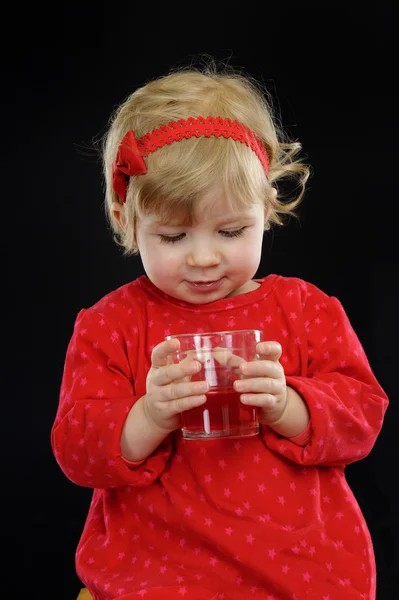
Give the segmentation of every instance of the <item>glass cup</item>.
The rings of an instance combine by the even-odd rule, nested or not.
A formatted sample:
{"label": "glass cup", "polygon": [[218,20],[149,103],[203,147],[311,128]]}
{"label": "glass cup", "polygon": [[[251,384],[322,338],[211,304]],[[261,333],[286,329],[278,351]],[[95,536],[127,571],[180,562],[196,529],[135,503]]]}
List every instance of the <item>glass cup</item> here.
{"label": "glass cup", "polygon": [[167,336],[165,340],[178,339],[180,343],[180,349],[169,357],[169,363],[176,363],[194,359],[201,363],[202,367],[199,372],[185,379],[192,381],[207,381],[209,385],[206,403],[200,406],[181,413],[183,438],[190,440],[222,438],[236,438],[256,435],[259,431],[258,412],[256,408],[242,404],[240,400],[240,393],[234,390],[233,384],[236,379],[244,378],[239,369],[241,363],[258,359],[256,348],[257,343],[261,341],[261,330],[240,330],[233,331],[181,334]]}

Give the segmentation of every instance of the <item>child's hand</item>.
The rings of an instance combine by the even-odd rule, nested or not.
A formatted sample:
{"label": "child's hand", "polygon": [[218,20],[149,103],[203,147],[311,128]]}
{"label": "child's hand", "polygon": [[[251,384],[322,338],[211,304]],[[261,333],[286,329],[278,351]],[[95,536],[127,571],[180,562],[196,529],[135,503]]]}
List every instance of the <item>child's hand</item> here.
{"label": "child's hand", "polygon": [[168,357],[176,352],[180,343],[176,340],[168,340],[160,343],[152,351],[152,365],[148,373],[146,382],[147,390],[143,403],[144,410],[148,421],[162,430],[172,431],[180,427],[180,413],[206,403],[205,393],[209,390],[209,383],[202,381],[191,382],[191,376],[201,370],[201,365],[198,361],[191,359],[175,364],[168,364]]}
{"label": "child's hand", "polygon": [[234,381],[234,388],[239,392],[245,394],[241,398],[242,403],[246,405],[255,406],[259,408],[259,418],[262,423],[270,425],[278,421],[282,416],[286,407],[287,401],[287,388],[284,370],[279,361],[282,351],[281,345],[276,341],[257,343],[257,353],[261,356],[259,360],[247,362],[239,366],[239,370],[245,378]]}

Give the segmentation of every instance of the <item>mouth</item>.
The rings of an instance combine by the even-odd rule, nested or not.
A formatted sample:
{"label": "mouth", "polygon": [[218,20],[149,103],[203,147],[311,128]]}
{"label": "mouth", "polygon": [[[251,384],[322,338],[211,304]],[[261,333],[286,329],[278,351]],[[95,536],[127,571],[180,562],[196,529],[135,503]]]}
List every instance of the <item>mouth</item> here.
{"label": "mouth", "polygon": [[221,284],[223,280],[223,276],[221,279],[215,280],[209,281],[211,280],[203,281],[192,281],[186,280],[186,284],[192,289],[193,289],[197,291],[212,291],[218,288]]}

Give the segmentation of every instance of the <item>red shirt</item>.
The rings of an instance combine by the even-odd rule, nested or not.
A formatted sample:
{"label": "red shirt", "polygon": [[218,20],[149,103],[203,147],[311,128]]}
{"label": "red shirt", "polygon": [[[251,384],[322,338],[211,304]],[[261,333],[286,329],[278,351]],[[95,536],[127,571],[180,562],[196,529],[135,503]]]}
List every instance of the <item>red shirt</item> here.
{"label": "red shirt", "polygon": [[[382,426],[388,400],[373,373],[359,341],[339,301],[303,280],[269,275],[255,291],[203,305],[193,305],[173,299],[160,291],[144,276],[108,294],[95,305],[79,312],[67,351],[58,410],[52,432],[52,448],[63,473],[77,485],[93,488],[93,497],[76,556],[77,574],[96,600],[125,599],[253,600],[342,600],[375,599],[376,574],[372,542],[362,513],[345,479],[344,466],[368,456]],[[310,439],[302,446],[261,425],[261,434],[246,439],[198,441],[183,440],[179,430],[170,435],[140,466],[132,467],[121,457],[120,440],[125,419],[134,402],[146,393],[146,376],[151,364],[151,350],[169,334],[245,328],[262,329],[265,340],[277,340],[283,347],[282,361],[288,385],[298,391],[307,403],[311,417]]]}

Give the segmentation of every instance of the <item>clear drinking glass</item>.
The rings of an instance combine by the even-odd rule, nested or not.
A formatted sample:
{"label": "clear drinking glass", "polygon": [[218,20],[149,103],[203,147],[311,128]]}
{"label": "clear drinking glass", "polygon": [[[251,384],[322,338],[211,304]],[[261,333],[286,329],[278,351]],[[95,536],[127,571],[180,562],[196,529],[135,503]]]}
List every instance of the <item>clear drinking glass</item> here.
{"label": "clear drinking glass", "polygon": [[169,363],[175,363],[195,359],[201,363],[202,367],[200,371],[186,379],[193,381],[207,380],[209,387],[206,403],[197,407],[181,413],[183,438],[190,440],[222,438],[236,438],[256,435],[259,431],[258,412],[256,408],[241,404],[240,395],[233,387],[234,380],[245,377],[239,372],[239,367],[242,362],[257,360],[256,346],[261,340],[261,330],[240,330],[230,331],[169,335],[165,339],[178,339],[180,343],[180,349],[173,355],[169,357]]}

